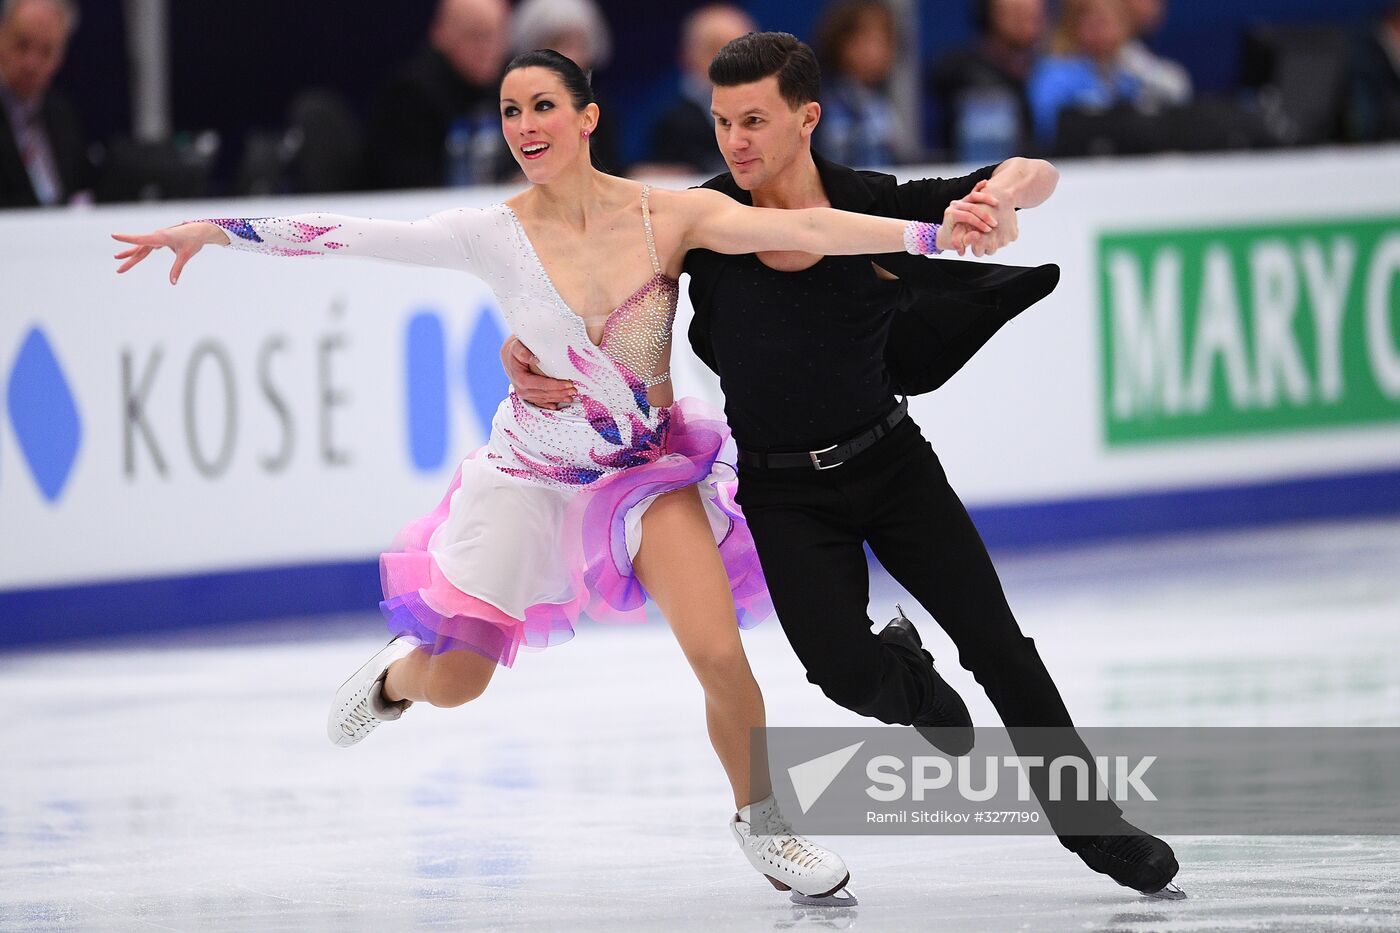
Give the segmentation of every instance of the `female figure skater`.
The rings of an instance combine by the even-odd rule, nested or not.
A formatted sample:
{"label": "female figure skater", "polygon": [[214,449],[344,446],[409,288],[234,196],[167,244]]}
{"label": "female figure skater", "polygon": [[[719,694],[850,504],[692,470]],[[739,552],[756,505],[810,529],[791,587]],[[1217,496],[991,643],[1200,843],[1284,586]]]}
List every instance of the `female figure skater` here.
{"label": "female figure skater", "polygon": [[966,247],[990,226],[970,209],[942,227],[821,209],[795,211],[748,208],[715,191],[658,191],[593,169],[587,141],[600,116],[586,78],[573,62],[552,50],[517,55],[501,84],[501,128],[531,186],[506,202],[483,209],[446,211],[412,223],[321,214],[192,222],[142,235],[119,235],[123,273],[163,246],[175,251],[171,283],[203,245],[218,244],[282,256],[337,254],[452,268],[477,276],[491,287],[512,330],[534,349],[545,373],[573,381],[578,397],[556,411],[527,406],[512,393],[498,408],[487,445],[463,461],[438,509],[407,526],[381,562],[385,617],[395,638],[344,684],[331,710],[327,731],[335,745],[350,746],[418,700],[454,708],[482,694],[498,664],[512,665],[519,647],[540,648],[567,640],[580,613],[602,621],[639,620],[648,594],[665,616],[704,689],[709,735],[731,783],[738,812],[729,825],[751,863],[777,887],[820,903],[853,903],[842,891],[850,876],[840,856],[792,832],[774,803],[765,768],[749,771],[749,731],[764,724],[763,702],[737,634],[771,612],[751,539],[715,468],[728,427],[694,398],[674,402],[667,372],[682,256],[693,247],[732,253],[784,250],[837,254],[925,253]]}

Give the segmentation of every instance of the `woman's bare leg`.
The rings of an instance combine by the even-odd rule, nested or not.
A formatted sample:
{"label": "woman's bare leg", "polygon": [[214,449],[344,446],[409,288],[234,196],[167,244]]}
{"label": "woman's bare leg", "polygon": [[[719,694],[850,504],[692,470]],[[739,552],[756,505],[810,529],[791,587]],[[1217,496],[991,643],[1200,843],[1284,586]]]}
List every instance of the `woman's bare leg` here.
{"label": "woman's bare leg", "polygon": [[642,519],[642,545],[633,563],[635,573],[667,619],[704,691],[709,736],[732,785],[736,810],[771,795],[765,754],[761,767],[750,768],[750,730],[765,725],[763,698],[746,658],[738,630],[733,599],[727,575],[696,488],[692,487],[662,495],[648,508]]}
{"label": "woman's bare leg", "polygon": [[425,646],[396,661],[389,668],[382,688],[384,697],[390,703],[404,700],[425,701],[434,706],[446,708],[459,706],[480,696],[486,688],[497,666],[496,662],[469,650],[456,649],[434,654]]}

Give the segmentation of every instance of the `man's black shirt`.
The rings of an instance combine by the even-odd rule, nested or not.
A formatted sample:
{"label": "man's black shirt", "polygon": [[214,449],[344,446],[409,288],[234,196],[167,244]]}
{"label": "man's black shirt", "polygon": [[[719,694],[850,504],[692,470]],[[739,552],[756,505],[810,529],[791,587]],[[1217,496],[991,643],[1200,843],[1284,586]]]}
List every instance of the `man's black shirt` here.
{"label": "man's black shirt", "polygon": [[[886,352],[895,318],[929,299],[957,305],[959,297],[975,299],[960,325],[985,317],[989,325],[1001,300],[993,288],[1027,271],[980,263],[972,276],[951,268],[958,260],[931,260],[905,255],[827,257],[802,272],[778,272],[762,264],[755,255],[730,256],[695,249],[687,254],[685,270],[691,274],[690,294],[696,313],[689,335],[696,354],[720,376],[729,424],[740,447],[761,451],[817,449],[849,437],[878,420],[893,407],[895,392],[926,391],[934,386],[916,385]],[[827,196],[834,208],[936,223],[952,201],[967,195],[980,180],[990,178],[996,166],[988,166],[962,178],[921,180],[898,185],[892,176],[871,172],[856,172],[813,155]],[[949,336],[919,340],[909,327],[896,327],[896,338],[915,346],[913,366],[926,366]],[[725,174],[705,184],[750,205],[753,199]],[[871,262],[901,277],[899,282],[878,278]]]}
{"label": "man's black shirt", "polygon": [[764,265],[755,254],[727,258],[714,284],[711,341],[726,399],[726,414],[737,443],[747,450],[813,450],[853,434],[882,417],[894,404],[894,391],[883,358],[890,323],[902,289],[899,282],[877,279],[868,256],[830,256],[801,273],[778,272]]}

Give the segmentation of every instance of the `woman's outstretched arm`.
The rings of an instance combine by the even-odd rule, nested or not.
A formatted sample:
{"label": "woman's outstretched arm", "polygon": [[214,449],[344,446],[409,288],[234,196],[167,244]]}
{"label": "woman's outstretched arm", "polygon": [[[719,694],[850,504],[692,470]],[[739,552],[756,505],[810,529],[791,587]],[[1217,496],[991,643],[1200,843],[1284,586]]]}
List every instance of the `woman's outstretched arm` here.
{"label": "woman's outstretched arm", "polygon": [[224,218],[190,222],[144,234],[114,234],[114,239],[131,246],[113,257],[124,261],[117,271],[126,272],[157,249],[169,248],[176,254],[169,278],[175,285],[186,263],[206,245],[221,245],[278,256],[340,255],[364,257],[477,272],[471,257],[474,240],[482,234],[481,226],[489,223],[482,211],[461,209],[442,212],[418,221],[393,221],[318,213],[282,217]]}
{"label": "woman's outstretched arm", "polygon": [[677,192],[678,217],[685,231],[681,241],[686,249],[700,248],[728,254],[741,254],[766,251],[797,251],[823,255],[864,255],[911,251],[927,255],[947,249],[961,253],[995,224],[970,211],[951,224],[934,225],[823,208],[787,210],[748,207],[719,192],[703,189]]}

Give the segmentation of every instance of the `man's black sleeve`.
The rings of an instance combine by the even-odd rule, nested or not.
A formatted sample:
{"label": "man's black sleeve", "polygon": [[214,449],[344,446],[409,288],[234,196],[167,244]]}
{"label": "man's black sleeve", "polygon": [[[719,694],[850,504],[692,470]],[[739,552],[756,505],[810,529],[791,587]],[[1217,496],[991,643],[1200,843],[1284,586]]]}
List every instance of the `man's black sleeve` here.
{"label": "man's black sleeve", "polygon": [[978,182],[989,179],[998,167],[999,163],[981,168],[966,176],[948,179],[939,178],[911,181],[897,186],[894,191],[896,217],[927,222],[939,222],[950,203],[969,194]]}

